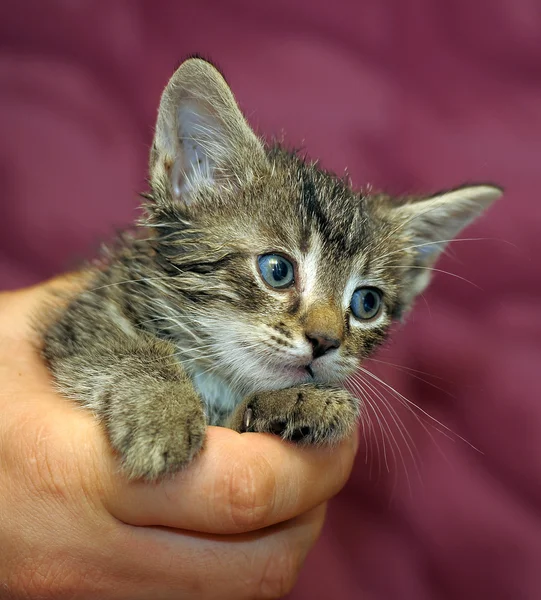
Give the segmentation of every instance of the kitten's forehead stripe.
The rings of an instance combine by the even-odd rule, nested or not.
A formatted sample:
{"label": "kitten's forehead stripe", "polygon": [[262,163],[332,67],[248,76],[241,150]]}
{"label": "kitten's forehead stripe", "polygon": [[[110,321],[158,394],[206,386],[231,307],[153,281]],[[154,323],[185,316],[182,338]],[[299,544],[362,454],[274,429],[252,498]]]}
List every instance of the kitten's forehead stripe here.
{"label": "kitten's forehead stripe", "polygon": [[303,163],[298,158],[294,158],[293,167],[299,170],[302,187],[300,198],[301,216],[303,227],[301,241],[305,243],[311,227],[319,232],[326,247],[331,251],[335,253],[337,258],[352,258],[357,255],[362,248],[366,248],[368,240],[366,228],[362,226],[367,222],[363,212],[364,207],[361,197],[348,190],[342,181],[318,169],[313,165]]}
{"label": "kitten's forehead stripe", "polygon": [[301,172],[302,180],[302,192],[301,201],[308,217],[305,221],[307,226],[305,230],[309,236],[310,227],[313,223],[321,233],[330,229],[329,219],[325,213],[324,213],[317,194],[313,179],[312,173],[306,168],[302,168]]}

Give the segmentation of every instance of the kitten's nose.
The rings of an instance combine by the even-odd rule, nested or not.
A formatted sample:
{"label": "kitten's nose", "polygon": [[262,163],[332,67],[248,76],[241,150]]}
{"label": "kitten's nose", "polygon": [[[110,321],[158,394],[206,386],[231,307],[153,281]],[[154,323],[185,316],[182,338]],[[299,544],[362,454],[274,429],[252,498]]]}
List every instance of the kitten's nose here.
{"label": "kitten's nose", "polygon": [[313,358],[315,359],[322,356],[330,350],[338,348],[340,345],[340,340],[336,338],[329,337],[325,335],[316,333],[306,333],[306,336],[309,342],[311,343],[313,351]]}

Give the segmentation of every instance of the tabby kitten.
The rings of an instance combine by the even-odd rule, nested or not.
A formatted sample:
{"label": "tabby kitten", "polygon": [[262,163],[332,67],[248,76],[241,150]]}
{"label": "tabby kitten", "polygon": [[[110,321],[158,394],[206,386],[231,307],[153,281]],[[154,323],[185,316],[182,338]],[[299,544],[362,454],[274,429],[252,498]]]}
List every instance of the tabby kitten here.
{"label": "tabby kitten", "polygon": [[150,160],[150,191],[139,235],[121,237],[99,266],[91,268],[91,284],[56,315],[44,334],[43,354],[62,393],[82,403],[100,419],[128,477],[155,480],[188,464],[203,446],[207,424],[228,426],[238,431],[273,432],[288,440],[311,444],[333,443],[350,434],[360,413],[359,401],[339,386],[384,339],[392,322],[404,314],[429,281],[430,269],[447,242],[501,194],[501,189],[488,185],[464,187],[427,198],[393,198],[352,191],[345,182],[279,147],[266,147],[246,123],[225,80],[211,64],[196,58],[187,60],[175,72],[162,95]]}

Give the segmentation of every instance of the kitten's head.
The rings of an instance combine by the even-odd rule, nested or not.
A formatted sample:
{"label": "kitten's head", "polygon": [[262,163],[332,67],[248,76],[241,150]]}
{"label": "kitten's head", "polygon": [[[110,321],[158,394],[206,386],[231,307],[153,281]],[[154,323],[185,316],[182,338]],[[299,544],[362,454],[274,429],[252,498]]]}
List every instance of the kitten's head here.
{"label": "kitten's head", "polygon": [[156,262],[167,277],[161,289],[164,311],[176,325],[175,336],[181,339],[188,365],[210,369],[243,393],[291,386],[303,382],[333,383],[343,381],[385,338],[391,323],[410,309],[414,299],[428,284],[432,266],[450,239],[502,194],[499,188],[488,185],[464,187],[427,198],[394,198],[355,192],[342,180],[277,147],[267,149],[246,123],[225,80],[211,64],[199,59],[191,59],[179,66],[162,95],[150,163],[151,198],[147,223],[155,230]]}

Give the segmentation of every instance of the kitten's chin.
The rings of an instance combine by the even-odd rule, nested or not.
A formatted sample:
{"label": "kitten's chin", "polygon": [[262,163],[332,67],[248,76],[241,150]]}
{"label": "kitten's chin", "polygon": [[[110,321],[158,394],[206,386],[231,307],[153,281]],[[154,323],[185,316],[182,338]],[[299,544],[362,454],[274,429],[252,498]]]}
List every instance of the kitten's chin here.
{"label": "kitten's chin", "polygon": [[314,383],[314,379],[304,367],[294,367],[285,365],[282,367],[266,367],[260,372],[257,383],[258,391],[268,391],[288,388],[306,383]]}
{"label": "kitten's chin", "polygon": [[355,370],[346,370],[336,365],[332,365],[316,360],[307,366],[294,366],[286,364],[280,367],[267,367],[268,375],[264,378],[270,382],[272,386],[267,389],[279,389],[291,387],[302,384],[311,383],[326,385],[340,385],[344,383],[348,376],[352,374]]}
{"label": "kitten's chin", "polygon": [[281,369],[276,369],[278,377],[282,377],[287,381],[287,385],[284,387],[290,387],[294,385],[300,385],[298,384],[313,382],[314,380],[313,372],[305,367],[290,366],[286,365]]}
{"label": "kitten's chin", "polygon": [[343,385],[349,376],[356,372],[358,366],[356,361],[346,361],[342,360],[338,361],[327,357],[323,357],[314,361],[311,366],[313,374],[312,382],[327,385]]}

